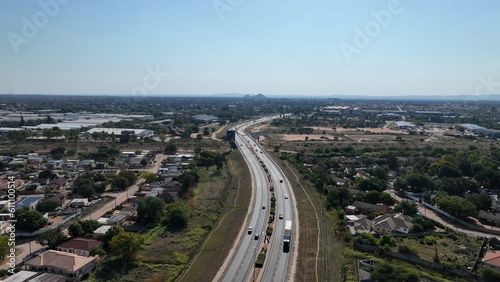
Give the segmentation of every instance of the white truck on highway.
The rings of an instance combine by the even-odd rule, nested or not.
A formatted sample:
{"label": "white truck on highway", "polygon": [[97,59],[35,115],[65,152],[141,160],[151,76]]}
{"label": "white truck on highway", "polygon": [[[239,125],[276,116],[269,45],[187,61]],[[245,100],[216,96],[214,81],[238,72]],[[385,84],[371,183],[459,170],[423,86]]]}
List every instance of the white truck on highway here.
{"label": "white truck on highway", "polygon": [[285,252],[289,252],[290,245],[291,239],[291,235],[292,221],[288,220],[285,223],[285,227],[283,241],[283,251]]}

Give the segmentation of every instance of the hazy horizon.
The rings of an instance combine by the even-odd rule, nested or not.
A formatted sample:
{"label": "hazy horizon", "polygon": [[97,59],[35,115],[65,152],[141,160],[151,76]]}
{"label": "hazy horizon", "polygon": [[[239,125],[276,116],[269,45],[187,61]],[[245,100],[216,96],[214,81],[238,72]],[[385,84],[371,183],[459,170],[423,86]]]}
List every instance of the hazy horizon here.
{"label": "hazy horizon", "polygon": [[438,1],[316,1],[312,3],[301,1],[226,0],[202,1],[116,1],[21,0],[17,1],[0,1],[1,26],[0,57],[0,94],[93,95],[133,95],[150,96],[211,95],[219,93],[263,94],[267,96],[411,96],[490,95],[500,92],[500,57],[497,50],[500,40],[498,25],[500,2],[491,0],[479,2],[450,0]]}

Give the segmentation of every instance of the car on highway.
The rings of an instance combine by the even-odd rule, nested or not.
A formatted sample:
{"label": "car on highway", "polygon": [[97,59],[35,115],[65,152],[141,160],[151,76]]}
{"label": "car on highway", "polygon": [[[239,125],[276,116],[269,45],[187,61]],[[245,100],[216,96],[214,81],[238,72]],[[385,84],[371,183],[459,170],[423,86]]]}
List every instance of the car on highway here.
{"label": "car on highway", "polygon": [[283,183],[283,179],[280,179],[280,183]]}
{"label": "car on highway", "polygon": [[255,240],[258,240],[259,238],[259,233],[256,233],[254,237]]}
{"label": "car on highway", "polygon": [[283,219],[283,213],[279,213],[279,219]]}
{"label": "car on highway", "polygon": [[263,204],[262,209],[265,209],[265,205],[264,206]]}
{"label": "car on highway", "polygon": [[250,227],[249,226],[247,234],[251,234],[253,230],[253,229],[254,228]]}
{"label": "car on highway", "polygon": [[285,199],[288,199],[288,194],[285,194]]}

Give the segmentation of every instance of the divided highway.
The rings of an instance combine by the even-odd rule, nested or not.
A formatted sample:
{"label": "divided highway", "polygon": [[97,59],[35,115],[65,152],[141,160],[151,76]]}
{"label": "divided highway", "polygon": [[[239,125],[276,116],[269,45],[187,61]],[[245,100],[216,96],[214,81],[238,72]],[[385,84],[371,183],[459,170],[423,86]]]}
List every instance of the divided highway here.
{"label": "divided highway", "polygon": [[[292,230],[298,226],[298,222],[293,203],[293,193],[284,174],[260,146],[252,138],[245,134],[243,130],[250,125],[272,119],[277,117],[270,117],[243,124],[236,127],[236,142],[247,164],[252,175],[252,184],[253,188],[252,199],[247,217],[247,224],[241,228],[239,242],[231,257],[221,270],[223,273],[221,281],[289,281],[293,279],[290,269],[296,263],[291,263],[291,259],[295,259],[293,242],[296,238],[292,235],[292,242],[289,252],[283,252],[283,240],[285,220],[293,221]],[[268,248],[264,265],[257,278],[254,269],[254,264],[264,242],[267,224],[270,213],[270,186],[273,186],[276,199],[275,220],[274,228]],[[262,166],[264,164],[272,178],[268,178]],[[279,218],[279,213],[283,213],[283,219]],[[251,226],[253,231],[248,231]],[[259,234],[258,239],[255,234]]]}

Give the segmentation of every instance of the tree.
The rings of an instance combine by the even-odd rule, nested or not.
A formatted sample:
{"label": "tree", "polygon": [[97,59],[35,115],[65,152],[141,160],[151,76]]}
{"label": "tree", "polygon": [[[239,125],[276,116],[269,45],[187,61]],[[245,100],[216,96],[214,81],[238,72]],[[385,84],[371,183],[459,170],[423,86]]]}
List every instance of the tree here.
{"label": "tree", "polygon": [[120,256],[126,261],[133,261],[137,256],[139,251],[142,249],[144,240],[140,235],[133,233],[124,231],[113,237],[110,244],[111,250],[111,254],[115,256]]}
{"label": "tree", "polygon": [[85,232],[85,236],[87,234],[93,234],[94,230],[96,230],[100,225],[97,220],[88,219],[90,220],[85,220],[79,221],[80,225],[81,225],[83,230]]}
{"label": "tree", "polygon": [[493,268],[487,267],[481,267],[478,272],[479,272],[481,276],[480,281],[483,282],[493,282],[500,281],[500,271],[492,269]]}
{"label": "tree", "polygon": [[47,231],[37,236],[36,242],[40,244],[41,245],[47,246],[51,249],[52,249],[66,239],[66,236],[62,231],[61,227],[57,227],[57,228]]}
{"label": "tree", "polygon": [[163,144],[167,136],[164,134],[160,134],[159,136],[159,140],[160,139]]}
{"label": "tree", "polygon": [[40,172],[38,176],[41,179],[54,179],[58,176],[50,170],[44,170]]}
{"label": "tree", "polygon": [[163,208],[165,203],[162,199],[155,197],[147,197],[146,200],[142,200],[138,202],[137,212],[139,221],[144,221],[152,223],[156,223],[160,220],[162,213]]}
{"label": "tree", "polygon": [[357,184],[360,189],[366,191],[374,190],[380,192],[382,192],[387,189],[387,186],[385,182],[378,178],[372,177],[367,179],[361,178],[356,181]]}
{"label": "tree", "polygon": [[97,256],[102,256],[106,255],[106,253],[103,248],[102,248],[98,246],[95,246],[91,247],[91,248],[89,252],[90,256],[94,256],[99,255]]}
{"label": "tree", "polygon": [[63,157],[66,150],[65,147],[59,146],[50,151],[50,153],[53,159],[61,159]]}
{"label": "tree", "polygon": [[470,216],[475,216],[477,213],[476,207],[474,204],[463,198],[458,196],[451,196],[444,194],[438,194],[433,200],[438,207],[452,215],[461,219],[465,219]]}
{"label": "tree", "polygon": [[115,176],[111,184],[114,189],[124,190],[128,187],[134,184],[137,180],[137,175],[132,171],[121,171],[120,173]]}
{"label": "tree", "polygon": [[10,253],[10,248],[8,244],[9,243],[8,238],[10,237],[6,236],[0,236],[0,259],[3,261],[6,255]]}
{"label": "tree", "polygon": [[482,193],[477,195],[472,199],[475,199],[471,202],[475,204],[478,210],[483,210],[487,211],[491,209],[492,205],[492,199],[490,195],[486,193]]}
{"label": "tree", "polygon": [[385,262],[380,262],[382,263],[377,263],[371,275],[371,279],[375,281],[382,282],[419,282],[420,278],[415,270],[404,267],[399,266],[395,266],[389,263]]}
{"label": "tree", "polygon": [[418,210],[418,206],[416,202],[410,200],[404,199],[402,201],[396,204],[394,208],[395,212],[400,212],[406,215],[413,216],[417,214]]}
{"label": "tree", "polygon": [[42,213],[55,211],[56,208],[61,206],[61,203],[55,200],[48,200],[44,199],[37,204],[36,209],[38,211]]}
{"label": "tree", "polygon": [[384,166],[375,166],[371,171],[371,173],[373,176],[382,180],[385,180],[389,171],[388,167]]}
{"label": "tree", "polygon": [[102,239],[103,243],[104,243],[104,247],[109,247],[109,243],[110,243],[113,237],[119,234],[125,230],[121,227],[117,225],[113,225],[107,230]]}
{"label": "tree", "polygon": [[129,183],[127,179],[128,178],[126,178],[122,176],[116,176],[113,180],[111,184],[112,187],[116,189],[123,190],[127,188]]}
{"label": "tree", "polygon": [[168,155],[174,154],[177,150],[177,148],[174,142],[173,141],[169,141],[167,144],[166,148],[165,149],[165,154],[170,154]]}
{"label": "tree", "polygon": [[181,185],[180,195],[184,195],[188,192],[189,188],[193,187],[198,182],[199,178],[199,177],[198,173],[194,170],[191,171],[185,172],[177,178],[177,180]]}
{"label": "tree", "polygon": [[394,183],[394,187],[398,190],[420,193],[425,191],[434,190],[434,183],[432,179],[428,176],[418,172],[413,172],[406,175],[398,177]]}
{"label": "tree", "polygon": [[147,183],[148,182],[152,182],[157,180],[158,179],[158,175],[156,173],[150,172],[145,172],[141,174],[141,177],[145,179]]}
{"label": "tree", "polygon": [[78,177],[74,180],[73,185],[73,193],[80,195],[84,197],[89,197],[95,194],[94,185],[94,181],[86,175]]}
{"label": "tree", "polygon": [[43,215],[35,210],[31,210],[26,207],[20,209],[16,211],[17,225],[15,226],[21,230],[31,233],[38,230],[42,228],[48,224],[48,220],[42,216]]}
{"label": "tree", "polygon": [[75,238],[78,237],[83,237],[85,234],[85,232],[79,222],[73,222],[69,225],[68,230],[68,234],[73,237]]}
{"label": "tree", "polygon": [[186,227],[189,221],[190,215],[190,211],[188,207],[183,202],[177,201],[167,206],[167,214],[166,215],[167,221],[169,224],[180,227]]}

